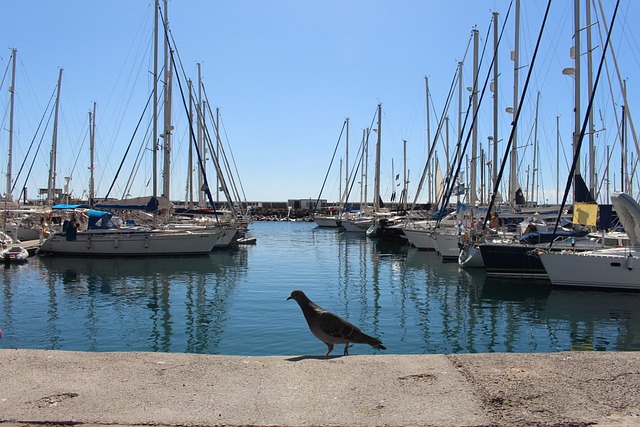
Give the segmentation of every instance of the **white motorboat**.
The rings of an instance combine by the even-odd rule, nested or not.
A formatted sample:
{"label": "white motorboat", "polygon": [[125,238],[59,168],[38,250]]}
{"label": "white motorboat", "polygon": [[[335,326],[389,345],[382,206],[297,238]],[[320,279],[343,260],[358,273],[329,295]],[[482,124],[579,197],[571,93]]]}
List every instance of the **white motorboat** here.
{"label": "white motorboat", "polygon": [[23,247],[19,245],[13,245],[8,248],[0,251],[0,258],[6,263],[17,263],[26,262],[29,256],[28,251]]}
{"label": "white motorboat", "polygon": [[640,205],[630,196],[624,193],[612,195],[612,201],[616,212],[629,237],[632,246],[626,247],[617,247],[581,252],[567,251],[542,253],[539,255],[542,263],[552,284],[560,286],[590,287],[620,289],[629,289],[640,290]]}

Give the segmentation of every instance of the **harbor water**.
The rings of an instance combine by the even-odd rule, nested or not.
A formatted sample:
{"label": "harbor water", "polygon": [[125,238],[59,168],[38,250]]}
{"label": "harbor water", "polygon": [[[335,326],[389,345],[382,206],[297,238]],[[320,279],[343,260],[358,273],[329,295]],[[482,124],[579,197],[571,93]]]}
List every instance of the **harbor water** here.
{"label": "harbor water", "polygon": [[[0,348],[44,349],[90,351],[140,351],[238,355],[323,355],[327,347],[310,334],[298,304],[287,299],[293,289],[301,289],[317,304],[349,320],[368,334],[379,337],[387,348],[386,352],[358,344],[349,351],[353,354],[412,354],[502,352],[552,352],[572,350],[595,350],[618,351],[640,350],[640,293],[554,288],[546,281],[497,280],[486,278],[483,271],[463,270],[455,263],[442,263],[434,252],[418,251],[401,243],[383,242],[331,229],[321,229],[309,222],[256,222],[251,225],[249,235],[257,238],[257,244],[213,252],[208,256],[192,258],[136,258],[122,259],[50,257],[31,257],[25,265],[4,265],[0,285]],[[341,354],[344,347],[338,346],[333,352]]]}

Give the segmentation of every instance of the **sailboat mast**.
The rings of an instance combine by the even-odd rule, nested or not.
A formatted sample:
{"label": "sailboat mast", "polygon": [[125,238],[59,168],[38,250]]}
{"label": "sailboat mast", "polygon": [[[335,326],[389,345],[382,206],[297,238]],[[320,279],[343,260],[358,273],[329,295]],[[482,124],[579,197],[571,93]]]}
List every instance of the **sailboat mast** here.
{"label": "sailboat mast", "polygon": [[59,110],[60,93],[63,69],[59,69],[59,76],[57,88],[57,93],[55,107],[52,142],[52,146],[50,156],[50,163],[48,184],[47,201],[51,205],[54,200],[55,185],[56,177],[56,163],[57,141],[57,134]]}
{"label": "sailboat mast", "polygon": [[152,154],[153,158],[152,173],[153,174],[152,179],[153,184],[152,187],[152,195],[156,198],[158,190],[157,171],[158,132],[157,134],[158,126],[157,120],[158,104],[158,98],[157,94],[158,84],[158,41],[159,33],[158,35],[159,7],[159,0],[155,0],[154,27],[154,55],[153,86],[153,115],[152,119],[153,125],[153,141]]}
{"label": "sailboat mast", "polygon": [[162,135],[164,142],[163,190],[163,196],[170,198],[170,170],[171,136],[173,127],[171,125],[171,106],[172,84],[172,62],[170,59],[171,52],[168,43],[168,37],[167,35],[169,22],[168,19],[168,0],[164,0],[164,30],[165,34],[164,55],[164,82],[165,86],[164,93],[164,131]]}
{"label": "sailboat mast", "polygon": [[626,147],[626,134],[625,105],[622,105],[621,124],[621,145],[620,143],[621,151],[621,162],[620,160],[621,168],[621,191],[623,192],[628,191],[627,186],[627,176],[628,176],[626,156],[627,152]]}
{"label": "sailboat mast", "polygon": [[[190,132],[189,138],[188,163],[187,190],[185,195],[188,208],[193,208],[193,146],[195,143],[195,138],[193,132]],[[193,83],[191,79],[188,79],[187,86],[188,84],[189,102],[189,123],[193,123],[193,106],[194,102],[193,89]]]}
{"label": "sailboat mast", "polygon": [[[429,77],[425,76],[425,85],[426,107],[426,127],[427,149],[427,153],[431,153],[430,121],[430,113],[429,90],[429,83],[428,78]],[[430,203],[434,201],[433,194],[434,196],[434,190],[433,175],[431,172],[433,168],[433,164],[428,166],[427,200],[427,203]],[[427,162],[431,161],[428,157]]]}
{"label": "sailboat mast", "polygon": [[[513,111],[513,126],[515,126],[515,118],[517,117],[519,101],[519,37],[520,15],[520,0],[516,0],[515,13],[515,39],[514,50],[512,53],[512,59],[514,62],[514,88],[513,92],[514,100],[512,109]],[[510,190],[510,207],[513,212],[516,204],[516,194],[518,189],[517,178],[517,130],[514,129],[513,133],[512,142],[510,172],[510,180],[509,184]]]}
{"label": "sailboat mast", "polygon": [[370,131],[368,127],[366,130],[363,130],[363,139],[365,139],[364,156],[363,179],[364,194],[363,199],[365,204],[367,204],[368,196],[368,183],[369,147],[369,137]]}
{"label": "sailboat mast", "polygon": [[[586,26],[587,48],[587,76],[588,94],[590,100],[593,89],[593,74],[592,70],[593,66],[592,49],[592,33],[590,0],[585,0],[586,6]],[[594,138],[595,130],[593,122],[593,109],[591,109],[588,117],[589,123],[588,131],[589,139],[589,190],[591,195],[595,198],[596,192],[595,159],[595,145]]]}
{"label": "sailboat mast", "polygon": [[[477,169],[478,147],[478,143],[477,139],[478,135],[477,128],[478,130],[477,122],[474,122],[472,132],[472,151],[470,165],[470,198],[469,198],[471,209],[475,209],[477,197]],[[479,32],[476,28],[473,31],[473,46],[474,50],[473,69],[472,105],[473,111],[473,117],[477,119],[478,101],[478,89],[477,85],[478,81],[478,72]]]}
{"label": "sailboat mast", "polygon": [[536,109],[534,125],[533,153],[532,168],[531,191],[531,201],[538,201],[536,191],[536,178],[539,166],[538,163],[538,118],[540,93],[538,90],[536,101]]}
{"label": "sailboat mast", "polygon": [[556,116],[556,205],[560,204],[559,203],[560,179],[559,175],[560,167],[559,159],[560,149],[560,135],[559,124],[560,116]]}
{"label": "sailboat mast", "polygon": [[[573,48],[575,86],[574,93],[575,98],[574,115],[573,151],[574,156],[578,148],[581,124],[580,91],[581,74],[580,69],[580,54],[581,50],[580,35],[580,0],[574,0],[574,50]],[[578,154],[574,173],[574,202],[575,200],[576,182],[575,177],[581,175],[580,158]]]}
{"label": "sailboat mast", "polygon": [[17,50],[12,48],[12,73],[10,91],[10,109],[9,130],[8,153],[7,175],[6,180],[6,184],[5,203],[12,200],[11,192],[12,176],[12,151],[13,141],[14,107],[15,85],[15,78],[16,60]]}
{"label": "sailboat mast", "polygon": [[346,205],[348,201],[349,181],[350,180],[349,173],[349,121],[350,121],[348,116],[346,119],[346,132],[345,165],[345,182],[344,201],[344,205]]}
{"label": "sailboat mast", "polygon": [[93,108],[93,112],[89,112],[90,132],[90,164],[89,195],[88,201],[90,206],[93,207],[95,198],[94,176],[95,154],[95,126],[96,104],[94,101]]}
{"label": "sailboat mast", "polygon": [[499,160],[498,155],[498,109],[499,105],[498,100],[498,81],[499,77],[498,66],[498,57],[497,53],[499,37],[498,20],[498,12],[493,12],[494,36],[494,52],[493,85],[493,145],[492,174],[492,188],[495,188],[497,183],[497,177]]}
{"label": "sailboat mast", "polygon": [[[197,145],[202,157],[203,166],[206,167],[206,163],[204,163],[206,159],[205,145],[203,141],[203,122],[202,118],[204,112],[203,105],[201,71],[201,64],[197,62],[198,84],[198,98],[196,111],[197,121]],[[201,189],[203,188],[204,180],[202,168],[198,168],[198,206],[202,208],[206,206],[206,197],[205,192]]]}
{"label": "sailboat mast", "polygon": [[[362,212],[363,204],[365,203],[365,199],[363,197],[365,184],[365,176],[366,172],[364,166],[365,159],[362,155],[360,166],[361,164],[360,181],[360,208]],[[363,128],[361,146],[364,154],[365,146],[365,131]]]}
{"label": "sailboat mast", "polygon": [[380,168],[381,146],[381,104],[378,104],[378,114],[377,135],[377,139],[375,157],[375,164],[374,187],[374,207],[377,212],[380,208]]}
{"label": "sailboat mast", "polygon": [[407,193],[408,189],[407,168],[407,140],[403,140],[403,189],[401,195],[402,202],[403,206],[403,210],[407,210]]}
{"label": "sailboat mast", "polygon": [[[457,140],[456,144],[459,146],[463,138],[462,130],[463,114],[462,107],[463,109],[463,75],[462,71],[463,67],[463,62],[459,62],[458,65],[459,69],[458,73],[458,127]],[[459,164],[461,160],[462,156],[461,149],[458,149],[458,158],[454,161]]]}

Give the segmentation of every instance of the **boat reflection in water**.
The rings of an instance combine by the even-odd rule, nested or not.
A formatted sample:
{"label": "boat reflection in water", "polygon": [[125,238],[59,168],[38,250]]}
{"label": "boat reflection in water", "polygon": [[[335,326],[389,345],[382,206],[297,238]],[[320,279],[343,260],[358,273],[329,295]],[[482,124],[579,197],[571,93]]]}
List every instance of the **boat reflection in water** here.
{"label": "boat reflection in water", "polygon": [[[327,350],[311,335],[298,307],[285,301],[293,289],[300,289],[321,306],[344,317],[368,333],[380,337],[391,354],[445,354],[487,352],[551,352],[583,349],[615,351],[640,350],[640,293],[620,291],[607,292],[552,288],[550,282],[487,278],[481,269],[462,270],[457,263],[442,263],[435,252],[418,251],[398,242],[379,241],[354,233],[318,228],[312,223],[257,222],[251,227],[258,243],[197,258],[150,258],[122,259],[34,257],[27,264],[5,267],[0,285],[0,327],[3,331],[1,347],[91,351],[156,351],[235,355],[319,355]],[[357,345],[352,354],[375,354],[379,350]]]}
{"label": "boat reflection in water", "polygon": [[526,338],[528,328],[531,351],[537,351],[536,346],[543,342],[549,343],[538,351],[590,350],[601,351],[608,350],[627,351],[640,350],[640,292],[615,292],[604,290],[589,290],[558,288],[552,286],[550,282],[545,280],[531,281],[521,281],[487,277],[483,285],[482,300],[490,304],[497,303],[507,312],[506,319],[513,319],[513,323],[519,323],[516,317],[523,316],[527,319],[526,324],[519,325],[519,330],[513,332],[522,339]]}
{"label": "boat reflection in water", "polygon": [[[224,251],[201,257],[189,257],[117,259],[54,257],[41,257],[42,275],[50,291],[47,314],[51,346],[89,351],[122,351],[124,346],[136,351],[186,352],[191,353],[215,353],[224,330],[228,311],[235,294],[237,279],[246,273],[246,251]],[[60,288],[65,296],[57,296]],[[54,320],[63,318],[59,323]]]}

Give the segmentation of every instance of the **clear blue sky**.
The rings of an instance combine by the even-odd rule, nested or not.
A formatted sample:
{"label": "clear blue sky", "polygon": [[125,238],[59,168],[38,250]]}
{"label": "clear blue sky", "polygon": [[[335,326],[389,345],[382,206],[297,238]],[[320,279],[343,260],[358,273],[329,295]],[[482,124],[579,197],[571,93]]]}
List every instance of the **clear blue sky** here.
{"label": "clear blue sky", "polygon": [[[488,35],[491,46],[493,34],[488,32],[493,11],[499,12],[501,26],[510,4],[508,0],[411,1],[324,1],[173,0],[169,2],[169,23],[186,77],[197,80],[196,63],[201,63],[203,80],[212,108],[220,107],[225,143],[230,145],[246,198],[251,201],[280,201],[318,196],[345,118],[350,117],[350,163],[354,159],[364,128],[371,126],[377,104],[382,102],[382,197],[387,201],[394,185],[391,168],[401,174],[403,159],[402,139],[406,140],[411,199],[426,161],[425,75],[429,77],[432,103],[431,136],[435,132],[458,61],[465,60],[465,87],[472,86],[470,38],[473,27],[479,30],[481,52]],[[23,0],[4,3],[0,29],[2,81],[1,189],[4,194],[8,140],[8,66],[12,47],[18,50],[13,171],[15,178],[55,87],[59,68],[63,68],[58,145],[58,188],[64,185],[63,176],[73,176],[69,187],[76,197],[88,190],[88,113],[97,102],[96,174],[97,197],[105,196],[145,105],[151,86],[152,0],[95,2]],[[540,198],[555,202],[556,174],[556,116],[561,120],[560,188],[564,189],[573,122],[573,77],[562,75],[562,68],[574,66],[569,56],[573,30],[572,1],[554,2],[521,117],[519,181],[524,188],[527,182],[527,169],[531,161],[536,95],[540,91],[538,133],[541,161]],[[634,19],[640,16],[640,2],[622,0],[613,39],[622,75],[627,80],[631,111],[635,112],[639,89],[640,52]],[[595,107],[597,135],[598,178],[603,179],[606,145],[615,153],[610,179],[620,187],[619,141],[614,125],[622,100],[617,82],[610,91],[605,73]],[[513,9],[507,23],[499,59],[500,154],[509,135],[511,118],[504,109],[513,104],[513,63],[508,59],[514,43]],[[185,199],[188,131],[177,82],[174,83],[174,129],[171,199]],[[542,1],[521,1],[520,92],[523,87],[546,4]],[[38,188],[46,187],[52,123],[36,137],[35,145],[42,141],[32,173],[26,182],[29,198],[35,198]],[[150,194],[150,152],[142,150],[143,158],[130,192],[133,196]],[[485,150],[492,127],[492,96],[487,92],[479,114],[479,140]],[[139,136],[110,196],[122,197],[133,160],[143,143]],[[342,143],[322,197],[337,201],[339,188],[337,162],[345,156]],[[457,126],[457,95],[449,112],[452,145]],[[594,29],[594,62],[596,66],[603,50],[597,25]],[[608,21],[612,16],[614,0],[602,0]],[[483,83],[491,56],[490,47],[479,74]],[[445,164],[443,147],[437,148],[441,164]],[[21,187],[27,173],[23,171],[18,181]],[[583,112],[588,97],[583,89]],[[373,170],[373,145],[369,164]],[[146,118],[141,127],[145,131],[149,122]],[[32,162],[33,147],[26,168]]]}

